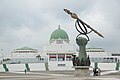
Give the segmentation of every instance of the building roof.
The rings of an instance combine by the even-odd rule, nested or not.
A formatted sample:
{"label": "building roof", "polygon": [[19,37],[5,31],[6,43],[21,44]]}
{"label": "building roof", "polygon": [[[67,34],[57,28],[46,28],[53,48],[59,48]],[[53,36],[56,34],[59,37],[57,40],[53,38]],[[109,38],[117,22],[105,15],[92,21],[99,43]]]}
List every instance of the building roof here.
{"label": "building roof", "polygon": [[101,48],[87,48],[86,51],[89,52],[105,52],[105,49]]}
{"label": "building roof", "polygon": [[50,37],[50,40],[54,40],[59,39],[69,40],[68,34],[63,30],[60,28],[60,25],[57,30],[56,28],[55,32],[54,30],[52,33]]}
{"label": "building roof", "polygon": [[28,47],[24,47],[16,49],[17,50],[35,50],[37,49],[33,49]]}

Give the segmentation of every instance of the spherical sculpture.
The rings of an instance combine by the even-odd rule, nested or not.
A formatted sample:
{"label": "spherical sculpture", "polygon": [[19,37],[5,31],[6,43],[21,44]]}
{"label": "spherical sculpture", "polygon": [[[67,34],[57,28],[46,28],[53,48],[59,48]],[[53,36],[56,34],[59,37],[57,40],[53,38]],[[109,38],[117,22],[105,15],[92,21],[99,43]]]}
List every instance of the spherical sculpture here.
{"label": "spherical sculpture", "polygon": [[88,40],[87,39],[82,37],[78,37],[76,40],[77,45],[80,46],[86,46],[88,42]]}

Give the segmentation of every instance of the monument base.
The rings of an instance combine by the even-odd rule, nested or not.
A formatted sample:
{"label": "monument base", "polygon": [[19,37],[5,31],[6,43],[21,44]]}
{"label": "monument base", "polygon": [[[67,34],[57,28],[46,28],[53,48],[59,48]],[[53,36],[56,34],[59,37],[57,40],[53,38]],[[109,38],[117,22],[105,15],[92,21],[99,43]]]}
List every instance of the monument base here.
{"label": "monument base", "polygon": [[89,68],[91,68],[91,66],[74,66],[71,68],[75,68],[74,75],[80,77],[90,76],[90,73]]}

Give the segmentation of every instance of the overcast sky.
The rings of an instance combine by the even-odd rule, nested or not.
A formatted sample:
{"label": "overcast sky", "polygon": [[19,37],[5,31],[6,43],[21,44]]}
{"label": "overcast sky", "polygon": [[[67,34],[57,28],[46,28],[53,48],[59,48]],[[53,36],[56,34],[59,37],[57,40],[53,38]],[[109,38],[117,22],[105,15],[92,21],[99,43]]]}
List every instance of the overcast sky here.
{"label": "overcast sky", "polygon": [[75,38],[78,33],[75,28],[74,25],[75,21],[68,16],[63,10],[65,8],[70,9],[71,11],[76,13],[79,17],[80,18],[91,26],[95,29],[103,34],[105,38],[103,39],[92,32],[89,36],[90,36],[90,40],[87,46],[88,47],[96,47],[103,48],[110,52],[120,52],[120,19],[120,0],[0,0],[0,49],[2,49],[1,53],[5,54],[9,54],[13,49],[20,48],[25,46],[37,49],[40,51],[43,49],[43,46],[49,44],[49,41],[51,33],[58,28],[58,25],[61,25],[61,29],[65,30],[68,34],[70,39],[70,43],[76,45],[75,40]]}

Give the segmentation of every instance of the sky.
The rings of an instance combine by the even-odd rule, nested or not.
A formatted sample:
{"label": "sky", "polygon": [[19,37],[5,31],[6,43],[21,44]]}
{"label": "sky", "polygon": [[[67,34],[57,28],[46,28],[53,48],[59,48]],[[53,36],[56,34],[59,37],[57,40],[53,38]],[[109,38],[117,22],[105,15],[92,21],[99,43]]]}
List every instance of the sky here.
{"label": "sky", "polygon": [[75,47],[79,47],[76,44],[75,39],[78,34],[77,30],[75,28],[75,20],[74,20],[62,10],[65,8],[70,9],[71,11],[76,13],[79,17],[81,19],[84,21],[99,32],[102,33],[105,38],[102,38],[97,35],[93,32],[87,36],[91,37],[89,43],[88,41],[87,47],[92,47],[103,48],[110,52],[120,52],[120,25],[119,19],[120,17],[120,0],[0,0],[0,53],[4,55],[6,55],[10,54],[12,50],[26,46],[29,47],[42,51],[43,50],[43,46],[50,44],[49,43],[50,36],[54,30],[58,29],[59,24],[60,25],[62,30],[63,29],[68,33],[71,45],[72,44],[77,46]]}

